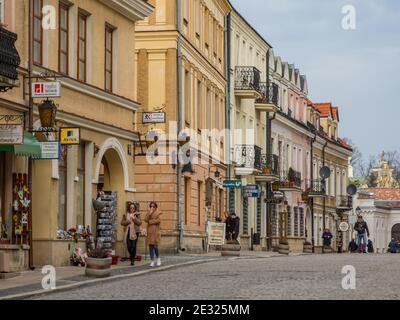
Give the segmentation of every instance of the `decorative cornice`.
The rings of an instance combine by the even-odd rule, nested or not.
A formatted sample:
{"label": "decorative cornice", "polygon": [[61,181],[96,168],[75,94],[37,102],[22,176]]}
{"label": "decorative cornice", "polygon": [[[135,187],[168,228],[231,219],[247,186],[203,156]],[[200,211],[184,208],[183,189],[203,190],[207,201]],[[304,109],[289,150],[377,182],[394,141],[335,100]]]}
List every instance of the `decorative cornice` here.
{"label": "decorative cornice", "polygon": [[107,6],[131,20],[134,21],[142,20],[150,15],[154,11],[154,7],[149,4],[145,1],[141,0],[98,0]]}

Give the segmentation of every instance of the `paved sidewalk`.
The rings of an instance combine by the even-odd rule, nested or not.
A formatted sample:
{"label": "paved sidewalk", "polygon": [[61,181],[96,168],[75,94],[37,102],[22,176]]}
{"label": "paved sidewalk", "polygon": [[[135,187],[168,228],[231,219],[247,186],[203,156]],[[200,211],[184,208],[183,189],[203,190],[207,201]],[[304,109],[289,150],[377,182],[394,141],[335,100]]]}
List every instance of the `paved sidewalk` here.
{"label": "paved sidewalk", "polygon": [[[163,265],[157,268],[149,268],[149,258],[140,262],[136,262],[135,266],[130,266],[130,262],[119,262],[117,266],[112,266],[111,277],[99,279],[86,277],[84,267],[77,267],[69,266],[56,268],[56,282],[57,290],[67,290],[75,287],[120,279],[129,277],[142,275],[151,272],[156,272],[187,265],[204,263],[221,260],[244,259],[260,259],[278,257],[282,257],[281,254],[274,252],[250,251],[241,251],[240,257],[221,257],[220,251],[212,251],[206,254],[183,254],[167,256],[162,257]],[[19,276],[10,279],[0,280],[0,300],[5,299],[12,299],[22,298],[34,295],[46,294],[42,287],[42,280],[45,275],[41,273],[43,268],[39,267],[32,271],[22,272]],[[294,256],[303,254],[292,254]]]}
{"label": "paved sidewalk", "polygon": [[[206,262],[217,258],[216,256],[212,257],[213,256],[185,256],[178,255],[174,256],[165,256],[162,258],[163,266],[156,268],[150,268],[149,265],[150,261],[147,259],[140,262],[136,262],[134,266],[130,266],[130,262],[119,262],[117,266],[112,266],[111,277],[99,279],[87,277],[85,274],[85,268],[69,266],[56,268],[56,286],[59,288],[65,286],[95,282],[100,281],[106,281],[115,277],[120,277],[138,274],[142,274],[144,272],[161,271],[166,268],[177,267],[182,264],[193,262],[200,260]],[[8,279],[0,280],[0,300],[15,296],[37,292],[43,290],[42,285],[42,280],[45,275],[41,273],[42,268],[38,267],[33,271],[22,272],[18,277]]]}

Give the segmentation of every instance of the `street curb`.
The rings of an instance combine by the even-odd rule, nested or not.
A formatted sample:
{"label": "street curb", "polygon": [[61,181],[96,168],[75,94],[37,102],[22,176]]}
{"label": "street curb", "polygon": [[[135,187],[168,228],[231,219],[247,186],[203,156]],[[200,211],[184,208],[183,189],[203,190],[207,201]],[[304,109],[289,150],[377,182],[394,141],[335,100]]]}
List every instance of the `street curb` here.
{"label": "street curb", "polygon": [[208,263],[210,262],[221,261],[221,259],[208,259],[206,260],[198,260],[181,263],[168,266],[154,268],[154,269],[145,270],[123,275],[118,275],[105,278],[82,281],[73,284],[65,285],[56,288],[52,290],[45,290],[45,289],[19,294],[1,297],[0,296],[0,300],[19,300],[31,297],[38,296],[43,296],[56,293],[61,292],[72,290],[80,287],[88,285],[92,285],[109,282],[113,280],[117,280],[134,277],[146,274],[174,269],[181,267],[202,264]]}

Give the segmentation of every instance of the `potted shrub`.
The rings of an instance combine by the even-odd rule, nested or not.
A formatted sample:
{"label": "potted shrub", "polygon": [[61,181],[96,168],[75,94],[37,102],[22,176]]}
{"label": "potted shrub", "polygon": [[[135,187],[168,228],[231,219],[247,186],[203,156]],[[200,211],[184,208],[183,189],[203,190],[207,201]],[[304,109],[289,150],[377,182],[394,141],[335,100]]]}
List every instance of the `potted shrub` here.
{"label": "potted shrub", "polygon": [[88,250],[88,256],[86,262],[86,268],[85,272],[87,276],[99,278],[103,277],[107,277],[111,274],[112,257],[110,256],[108,251],[102,248],[98,247],[94,249]]}
{"label": "potted shrub", "polygon": [[269,166],[265,166],[263,169],[263,174],[267,175],[271,174],[272,170],[273,169]]}

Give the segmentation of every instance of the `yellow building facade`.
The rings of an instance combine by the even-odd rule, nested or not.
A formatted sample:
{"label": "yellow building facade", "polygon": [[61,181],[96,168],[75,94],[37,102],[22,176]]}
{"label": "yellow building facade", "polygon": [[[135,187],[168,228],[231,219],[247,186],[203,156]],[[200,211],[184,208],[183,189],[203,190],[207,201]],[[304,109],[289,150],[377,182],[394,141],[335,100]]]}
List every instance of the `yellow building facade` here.
{"label": "yellow building facade", "polygon": [[[205,1],[195,0],[177,1],[153,0],[148,2],[155,7],[153,14],[138,24],[136,31],[136,42],[137,86],[138,100],[141,104],[141,112],[165,111],[166,123],[156,124],[142,124],[139,131],[144,136],[150,132],[162,132],[169,136],[163,141],[167,148],[173,147],[176,143],[180,132],[185,131],[191,148],[191,170],[185,170],[183,164],[173,165],[174,159],[170,157],[166,161],[151,165],[145,155],[135,157],[135,176],[138,202],[147,204],[151,201],[157,201],[163,214],[162,230],[163,234],[161,250],[175,253],[178,249],[203,252],[205,244],[205,234],[207,222],[223,216],[226,206],[226,196],[222,184],[226,171],[225,151],[227,147],[225,134],[222,130],[226,127],[225,106],[226,87],[225,54],[225,20],[230,8],[228,1],[209,0]],[[171,148],[166,150],[159,155],[172,155]],[[210,132],[213,128],[218,132],[214,137]]]}
{"label": "yellow building facade", "polygon": [[[94,233],[95,217],[91,202],[96,196],[99,183],[104,185],[104,191],[118,192],[116,253],[122,253],[122,228],[119,223],[125,210],[126,202],[134,200],[134,160],[133,155],[134,143],[138,139],[136,121],[139,106],[135,90],[135,23],[149,15],[153,10],[152,6],[142,0],[135,0],[128,2],[115,0],[111,1],[79,0],[67,1],[59,0],[35,0],[31,11],[33,15],[32,76],[41,78],[32,80],[40,82],[58,80],[61,84],[61,97],[53,99],[57,106],[56,127],[80,127],[80,145],[62,146],[60,159],[51,160],[33,160],[32,172],[31,208],[32,216],[32,243],[33,265],[51,264],[55,266],[69,264],[70,240],[57,239],[58,230],[66,230],[80,226],[91,226]],[[20,113],[27,119],[29,104],[28,94],[29,86],[29,0],[19,1],[6,0],[8,28],[18,35],[16,46],[22,60],[18,69],[20,86],[0,96],[0,113]],[[3,156],[10,160],[6,166],[14,173],[27,172],[26,158],[18,158],[11,151]],[[43,99],[34,99],[34,122],[30,131],[40,130],[37,106]],[[58,140],[58,133],[49,133],[46,140]],[[3,208],[10,208],[10,195],[3,200]],[[4,215],[5,219],[12,219],[12,214]]]}

